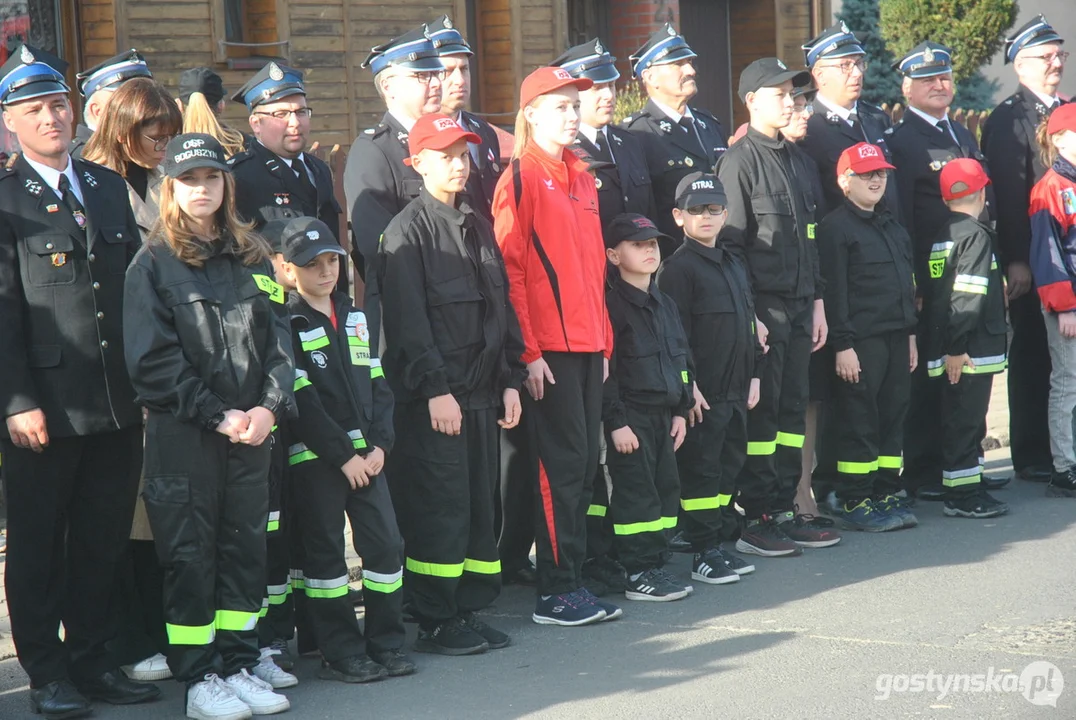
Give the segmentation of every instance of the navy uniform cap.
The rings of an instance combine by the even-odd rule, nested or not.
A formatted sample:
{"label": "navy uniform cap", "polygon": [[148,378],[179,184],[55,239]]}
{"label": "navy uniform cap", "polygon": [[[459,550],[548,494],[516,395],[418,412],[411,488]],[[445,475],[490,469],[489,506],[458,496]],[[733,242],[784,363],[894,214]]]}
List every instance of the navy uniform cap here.
{"label": "navy uniform cap", "polygon": [[232,96],[233,100],[244,103],[251,110],[258,105],[274,102],[293,95],[306,95],[302,72],[275,62],[270,62],[257,73]]}
{"label": "navy uniform cap", "polygon": [[474,54],[472,50],[460,32],[454,25],[447,14],[428,24],[430,37],[439,56],[448,55],[465,54],[469,56]]}
{"label": "navy uniform cap", "polygon": [[937,43],[926,41],[911,50],[902,58],[893,64],[893,68],[909,78],[927,78],[952,72],[952,66],[951,49]]}
{"label": "navy uniform cap", "polygon": [[115,89],[126,80],[137,77],[153,77],[143,56],[133,48],[76,75],[76,84],[81,95],[88,98],[97,91],[103,89]]}
{"label": "navy uniform cap", "polygon": [[423,25],[382,45],[373,48],[361,66],[370,69],[375,76],[387,68],[394,67],[421,72],[444,70],[444,66],[432,39],[427,24]]}
{"label": "navy uniform cap", "polygon": [[1005,40],[1005,64],[1013,61],[1018,53],[1023,49],[1049,43],[1063,43],[1064,41],[1043,15],[1040,14],[1017,30],[1014,34]]}
{"label": "navy uniform cap", "polygon": [[68,65],[65,61],[46,52],[24,44],[12,50],[7,60],[0,69],[0,105],[7,105],[17,102],[52,94],[69,93],[70,89],[65,82],[64,74]]}
{"label": "navy uniform cap", "polygon": [[651,65],[667,64],[684,59],[693,58],[697,56],[687,43],[685,39],[675,31],[671,24],[667,23],[664,27],[653,33],[645,44],[634,54],[629,57],[634,78],[639,78],[644,70]]}
{"label": "navy uniform cap", "polygon": [[570,73],[574,77],[591,79],[595,84],[612,82],[620,78],[620,74],[615,66],[616,58],[607,51],[599,39],[595,39],[570,48],[550,64],[555,67],[559,67]]}
{"label": "navy uniform cap", "polygon": [[841,58],[856,55],[864,55],[865,51],[860,42],[843,21],[828,28],[815,38],[800,47],[805,51],[805,63],[807,67],[812,67],[820,58]]}

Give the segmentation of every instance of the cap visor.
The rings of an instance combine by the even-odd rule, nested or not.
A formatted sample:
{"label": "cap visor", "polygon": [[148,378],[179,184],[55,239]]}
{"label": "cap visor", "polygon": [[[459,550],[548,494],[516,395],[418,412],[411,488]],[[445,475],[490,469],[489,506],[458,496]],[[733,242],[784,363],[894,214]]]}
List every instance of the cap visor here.
{"label": "cap visor", "polygon": [[63,84],[56,81],[44,81],[34,82],[27,85],[12,92],[4,99],[3,104],[8,105],[15,103],[55,94],[67,94],[71,91]]}
{"label": "cap visor", "polygon": [[888,170],[895,170],[896,167],[883,160],[878,160],[877,162],[865,163],[859,169],[853,169],[853,173],[857,175],[861,175],[883,169]]}
{"label": "cap visor", "polygon": [[289,258],[285,255],[285,260],[297,266],[305,266],[321,254],[331,253],[341,255],[346,255],[345,249],[335,244],[317,244],[302,251]]}
{"label": "cap visor", "polygon": [[303,87],[294,85],[289,85],[275,92],[267,98],[258,100],[257,105],[262,105],[277,102],[291,96],[299,95],[306,96],[306,92]]}
{"label": "cap visor", "polygon": [[702,192],[698,193],[689,193],[676,204],[679,209],[715,204],[723,206],[727,204],[727,198],[725,194],[713,192]]}
{"label": "cap visor", "polygon": [[655,61],[648,64],[651,66],[663,65],[686,59],[694,58],[698,56],[690,47],[684,46],[671,51],[666,55]]}
{"label": "cap visor", "polygon": [[444,65],[438,56],[421,58],[415,60],[396,63],[391,63],[388,67],[418,71],[434,71],[445,70]]}
{"label": "cap visor", "polygon": [[614,65],[610,63],[584,71],[579,77],[590,79],[595,84],[601,84],[616,81],[621,76]]}
{"label": "cap visor", "polygon": [[174,179],[179,177],[190,170],[201,168],[211,168],[220,170],[227,173],[231,173],[231,167],[224,163],[205,158],[193,158],[178,165],[166,174]]}

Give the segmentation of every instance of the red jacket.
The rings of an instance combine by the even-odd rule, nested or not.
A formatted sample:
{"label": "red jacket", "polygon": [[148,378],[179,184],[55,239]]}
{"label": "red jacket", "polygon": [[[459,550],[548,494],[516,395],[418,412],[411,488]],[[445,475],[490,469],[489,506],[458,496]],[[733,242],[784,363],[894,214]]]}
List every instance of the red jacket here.
{"label": "red jacket", "polygon": [[547,351],[612,353],[612,331],[605,302],[606,261],[595,182],[585,163],[565,148],[560,162],[552,160],[532,142],[498,181],[492,204],[495,233],[503,255],[510,285],[509,296],[517,314],[525,345],[522,361],[531,363]]}
{"label": "red jacket", "polygon": [[1055,313],[1076,311],[1076,166],[1059,157],[1053,166],[1033,188],[1030,195],[1029,211],[1031,226],[1030,260],[1034,281],[1044,308]]}

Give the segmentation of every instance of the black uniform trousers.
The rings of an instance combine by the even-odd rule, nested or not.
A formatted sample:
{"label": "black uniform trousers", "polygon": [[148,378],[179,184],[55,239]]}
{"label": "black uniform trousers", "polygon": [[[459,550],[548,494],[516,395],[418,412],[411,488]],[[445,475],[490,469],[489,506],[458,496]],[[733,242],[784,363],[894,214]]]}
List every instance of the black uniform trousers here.
{"label": "black uniform trousers", "polygon": [[[941,398],[933,379],[928,378],[925,359],[911,375],[909,402],[904,431],[904,472],[902,476],[902,486],[912,498],[921,485],[935,484],[942,469],[943,461],[942,453]],[[920,346],[924,348],[927,329],[921,317],[917,338],[921,340]]]}
{"label": "black uniform trousers", "polygon": [[614,534],[612,516],[609,511],[610,499],[610,486],[607,461],[610,446],[607,442],[603,428],[600,438],[599,459],[598,467],[594,476],[591,502],[588,507],[586,525],[587,541],[586,560],[615,555],[613,539]]}
{"label": "black uniform trousers", "polygon": [[[142,459],[142,427],[134,427],[114,432],[79,437],[53,438],[42,454],[16,447],[9,439],[0,440],[7,511],[6,591],[13,639],[18,657],[34,688],[69,677],[77,682],[95,677],[118,665],[104,646],[116,633],[115,579],[130,533]],[[62,621],[66,639],[57,635]]]}
{"label": "black uniform trousers", "polygon": [[524,391],[524,419],[527,423],[538,466],[537,517],[535,524],[536,555],[538,576],[537,591],[540,595],[555,595],[575,591],[582,586],[581,567],[586,555],[586,514],[592,498],[592,486],[598,462],[603,380],[603,358],[601,353],[545,352],[543,356],[555,379],[555,385],[546,381],[543,400],[535,401]]}
{"label": "black uniform trousers", "polygon": [[286,469],[287,459],[281,432],[277,429],[273,431],[268,488],[268,505],[269,511],[266,529],[266,593],[258,626],[258,637],[260,646],[267,647],[276,639],[290,640],[294,635],[295,626],[293,592],[290,582],[291,558],[291,538],[287,531],[288,524],[293,522],[288,506],[289,492]]}
{"label": "black uniform trousers", "polygon": [[710,410],[704,412],[703,421],[690,428],[683,444],[676,454],[680,483],[681,524],[694,552],[701,553],[718,546],[722,541],[735,539],[738,529],[738,515],[731,504],[736,494],[736,482],[746,460],[747,436],[747,412],[746,400],[735,402],[710,402]]}
{"label": "black uniform trousers", "polygon": [[[319,459],[311,459],[291,466],[291,482],[304,491],[294,493],[295,502],[294,512],[302,538],[303,550],[302,583],[305,595],[304,614],[324,659],[331,662],[375,652],[402,649],[405,633],[402,617],[402,564],[403,548],[384,472],[373,478],[368,486],[353,491],[342,472]],[[351,524],[354,548],[362,560],[365,614],[365,634],[360,630],[353,605],[348,597],[348,572],[343,541],[345,513]]]}
{"label": "black uniform trousers", "polygon": [[1033,286],[1027,294],[1009,302],[1009,315],[1012,327],[1012,336],[1009,348],[1008,384],[1010,443],[1013,466],[1016,472],[1030,468],[1050,469],[1053,465],[1049,443],[1048,410],[1051,364],[1041,303],[1036,290]]}
{"label": "black uniform trousers", "polygon": [[909,402],[910,377],[909,336],[907,331],[894,331],[856,340],[854,348],[860,363],[860,380],[853,384],[838,378],[832,387],[833,413],[837,460],[836,493],[841,502],[855,504],[868,497],[880,497],[900,491],[899,476],[902,464],[903,431]]}
{"label": "black uniform trousers", "polygon": [[116,637],[107,646],[118,665],[133,665],[158,653],[167,654],[168,642],[163,612],[163,584],[164,572],[159,562],[153,540],[130,540],[121,560],[117,580],[117,598],[116,609],[119,625]]}
{"label": "black uniform trousers", "polygon": [[[512,575],[530,565],[530,552],[535,540],[535,520],[537,509],[538,465],[526,414],[520,424],[509,430],[502,430],[500,438],[500,457],[501,469],[499,493],[499,518],[494,525],[499,528],[498,539],[498,549],[504,575]],[[527,396],[525,388],[520,395]]]}
{"label": "black uniform trousers", "polygon": [[190,684],[200,681],[210,672],[225,677],[255,666],[259,659],[257,624],[265,591],[266,565],[265,531],[268,513],[268,482],[271,448],[269,437],[259,447],[233,443],[224,435],[175,419],[171,414],[151,411],[146,423],[144,499],[160,562],[165,567],[164,588],[165,618],[169,641],[168,662],[175,679]]}
{"label": "black uniform trousers", "polygon": [[769,330],[767,358],[760,384],[760,402],[748,413],[747,458],[738,482],[739,503],[749,521],[763,515],[793,510],[796,487],[800,478],[809,386],[808,369],[812,346],[813,302],[810,298],[788,299],[760,295],[756,301],[756,314]]}
{"label": "black uniform trousers", "polygon": [[625,404],[627,424],[637,437],[639,448],[631,453],[621,453],[616,450],[611,438],[612,428],[606,424],[607,464],[612,480],[610,506],[617,557],[630,576],[665,564],[667,552],[666,530],[676,526],[680,489],[673,439],[670,434],[672,414],[669,408],[646,408]]}
{"label": "black uniform trousers", "polygon": [[978,375],[965,373],[956,385],[951,385],[946,375],[932,379],[933,390],[940,395],[942,454],[942,484],[946,489],[948,498],[977,494],[981,484],[982,458],[981,444],[991,395],[993,374]]}
{"label": "black uniform trousers", "polygon": [[463,409],[460,435],[450,436],[432,429],[427,401],[397,404],[394,416],[398,443],[394,451],[398,459],[396,482],[407,495],[405,581],[410,587],[410,609],[427,630],[462,613],[478,611],[488,606],[500,595],[501,569],[494,530],[494,490],[499,474],[499,432],[497,408]]}

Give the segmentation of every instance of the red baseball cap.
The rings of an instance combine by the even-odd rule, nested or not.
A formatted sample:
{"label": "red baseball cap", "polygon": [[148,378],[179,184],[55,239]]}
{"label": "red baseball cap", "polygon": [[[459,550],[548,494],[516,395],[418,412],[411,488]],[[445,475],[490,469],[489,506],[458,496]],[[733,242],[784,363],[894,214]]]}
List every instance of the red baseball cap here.
{"label": "red baseball cap", "polygon": [[566,86],[573,86],[580,90],[590,89],[594,84],[591,79],[583,77],[575,77],[567,71],[559,67],[540,67],[527,76],[522,83],[520,93],[520,107],[524,108],[539,96],[552,92]]}
{"label": "red baseball cap", "polygon": [[411,165],[410,156],[417,155],[422,149],[444,150],[460,140],[465,140],[469,143],[480,144],[482,139],[477,134],[467,131],[457,123],[455,119],[441,113],[436,113],[423,116],[416,121],[408,136],[408,146],[409,156],[403,160],[406,165]]}
{"label": "red baseball cap", "polygon": [[959,158],[948,162],[942,169],[940,175],[940,181],[942,198],[947,202],[973,194],[990,184],[990,180],[981,164],[976,160],[969,158]]}
{"label": "red baseball cap", "polygon": [[1076,102],[1064,104],[1057,108],[1050,114],[1047,127],[1047,134],[1052,135],[1067,130],[1076,132]]}
{"label": "red baseball cap", "polygon": [[850,172],[857,175],[869,173],[881,169],[896,169],[887,162],[883,151],[878,146],[864,142],[861,142],[850,147],[843,151],[839,158],[837,165],[837,173],[838,177]]}

